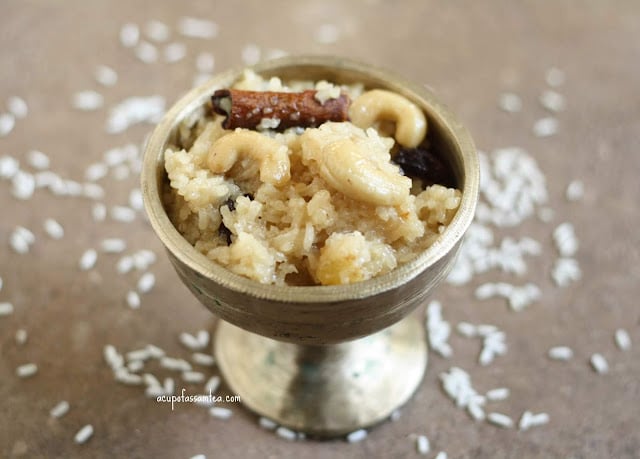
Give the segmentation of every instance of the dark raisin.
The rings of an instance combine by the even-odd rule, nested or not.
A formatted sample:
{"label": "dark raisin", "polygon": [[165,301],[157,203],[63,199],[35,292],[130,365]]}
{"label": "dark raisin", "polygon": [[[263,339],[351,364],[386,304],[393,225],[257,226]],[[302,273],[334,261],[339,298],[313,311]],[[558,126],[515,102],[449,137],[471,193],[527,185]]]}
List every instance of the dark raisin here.
{"label": "dark raisin", "polygon": [[448,187],[456,187],[455,180],[447,164],[437,154],[427,147],[420,147],[416,148],[401,148],[394,156],[392,160],[400,167],[405,175],[411,178],[420,179],[426,187],[435,184],[439,184]]}
{"label": "dark raisin", "polygon": [[232,233],[231,232],[223,223],[220,224],[218,232],[219,236],[225,240],[227,246],[231,244],[231,237]]}
{"label": "dark raisin", "polygon": [[231,197],[229,197],[223,205],[223,206],[227,206],[231,212],[235,211],[235,198]]}

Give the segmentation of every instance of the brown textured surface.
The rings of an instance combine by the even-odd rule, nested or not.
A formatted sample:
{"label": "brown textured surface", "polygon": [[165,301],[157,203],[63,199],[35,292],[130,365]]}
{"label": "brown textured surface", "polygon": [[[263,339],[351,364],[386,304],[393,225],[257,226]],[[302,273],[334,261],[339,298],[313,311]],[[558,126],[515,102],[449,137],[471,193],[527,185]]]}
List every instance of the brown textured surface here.
{"label": "brown textured surface", "polygon": [[[0,319],[0,457],[187,457],[204,452],[210,458],[294,457],[299,458],[369,457],[417,457],[411,434],[427,434],[435,451],[446,450],[451,458],[551,457],[568,458],[639,457],[638,403],[640,399],[640,317],[637,306],[640,248],[637,172],[640,168],[638,77],[640,73],[640,9],[635,1],[589,1],[401,2],[379,1],[272,2],[276,15],[262,2],[148,2],[66,1],[58,7],[53,1],[3,1],[0,22],[0,103],[13,94],[26,98],[31,112],[0,144],[0,153],[24,159],[29,149],[40,149],[50,155],[54,172],[80,180],[87,165],[100,159],[107,148],[142,139],[150,127],[140,125],[116,136],[104,133],[105,110],[83,114],[72,109],[69,101],[76,90],[96,88],[104,94],[107,107],[131,95],[164,94],[170,103],[192,84],[196,51],[212,50],[218,71],[241,64],[241,49],[247,42],[297,53],[336,53],[392,68],[414,80],[430,85],[468,126],[481,150],[519,144],[535,156],[546,175],[555,219],[550,225],[533,219],[508,234],[533,236],[545,246],[544,256],[529,259],[529,275],[513,282],[536,281],[543,289],[543,299],[520,313],[510,313],[502,301],[473,301],[473,288],[481,281],[513,278],[488,273],[464,288],[441,287],[436,296],[444,303],[446,320],[496,324],[506,331],[509,353],[484,369],[475,364],[478,344],[453,335],[454,358],[449,361],[433,355],[424,384],[397,422],[380,425],[363,443],[325,442],[288,443],[257,427],[255,417],[235,406],[232,420],[221,422],[195,406],[177,406],[175,411],[142,397],[141,389],[117,385],[101,356],[103,344],[112,343],[125,352],[152,341],[174,355],[188,356],[177,342],[177,333],[212,326],[213,318],[179,283],[150,228],[140,219],[128,226],[110,221],[97,226],[90,217],[90,202],[75,198],[55,198],[42,190],[26,203],[12,198],[9,183],[0,180],[0,275],[4,281],[0,301],[11,301],[17,311]],[[185,39],[190,55],[180,64],[142,64],[118,44],[118,28],[127,21],[143,24],[154,17],[173,26],[181,14],[210,17],[220,24],[220,35],[212,41]],[[512,396],[494,408],[516,418],[526,409],[549,412],[551,424],[522,433],[474,423],[440,392],[437,375],[454,364],[468,370],[478,391],[506,385]],[[115,273],[116,256],[101,256],[93,273],[78,272],[78,256],[104,237],[126,237],[131,248],[153,248],[162,258],[153,268],[159,283],[136,312],[124,307],[123,297],[136,281],[135,275],[120,276]],[[581,245],[578,255],[584,279],[570,288],[558,289],[548,279],[554,256],[550,231],[564,219],[574,223]],[[531,135],[531,124],[545,113],[536,100],[544,86],[544,71],[555,64],[564,70],[568,80],[560,90],[569,101],[556,136],[542,140]],[[38,239],[30,254],[13,254],[6,240],[16,224],[32,228]],[[524,98],[524,112],[512,116],[497,110],[496,99],[503,90],[513,90]],[[124,203],[136,179],[104,181],[108,204]],[[97,64],[113,65],[121,77],[115,88],[101,89],[92,78]],[[335,45],[316,44],[313,32],[323,23],[333,23],[343,32]],[[51,241],[42,233],[42,221],[49,216],[60,220],[68,233],[62,241]],[[576,357],[566,364],[548,361],[545,350],[559,343],[574,347]],[[573,178],[583,179],[587,189],[583,201],[569,204],[562,195]],[[614,348],[613,331],[625,326],[636,345],[626,354]],[[588,366],[588,356],[599,351],[610,361],[610,373],[599,377]],[[28,381],[15,378],[15,367],[30,360],[39,364],[39,373]],[[85,423],[93,423],[96,433],[85,446],[73,445],[73,435]],[[61,399],[70,400],[72,410],[61,420],[48,419],[48,410]],[[29,331],[29,343],[19,348],[12,337],[20,326]]]}

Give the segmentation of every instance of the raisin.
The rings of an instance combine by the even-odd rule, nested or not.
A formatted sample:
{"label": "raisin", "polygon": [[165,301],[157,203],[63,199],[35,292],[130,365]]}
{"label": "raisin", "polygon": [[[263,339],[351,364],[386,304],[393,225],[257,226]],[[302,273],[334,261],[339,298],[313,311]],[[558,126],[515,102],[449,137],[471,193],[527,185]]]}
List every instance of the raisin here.
{"label": "raisin", "polygon": [[441,157],[427,147],[419,147],[415,148],[403,148],[399,150],[392,159],[402,170],[405,175],[411,178],[420,179],[426,187],[435,184],[439,184],[448,187],[455,187],[455,180],[451,171]]}

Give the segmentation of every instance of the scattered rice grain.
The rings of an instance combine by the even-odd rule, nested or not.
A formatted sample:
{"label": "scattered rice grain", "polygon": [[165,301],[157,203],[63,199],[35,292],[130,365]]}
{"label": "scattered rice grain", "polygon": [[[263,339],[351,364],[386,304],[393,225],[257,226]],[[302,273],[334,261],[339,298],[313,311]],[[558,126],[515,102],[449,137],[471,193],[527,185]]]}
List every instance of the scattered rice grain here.
{"label": "scattered rice grain", "polygon": [[44,153],[40,151],[36,150],[30,150],[27,155],[27,160],[30,165],[35,169],[40,170],[47,170],[50,166],[50,160],[48,156]]}
{"label": "scattered rice grain", "polygon": [[490,390],[486,393],[486,395],[487,400],[493,401],[497,401],[504,400],[508,398],[510,394],[510,392],[508,388],[498,388]]}
{"label": "scattered rice grain", "polygon": [[124,206],[113,206],[110,210],[110,215],[113,220],[124,223],[128,223],[135,220],[136,214],[134,210],[128,207]]}
{"label": "scattered rice grain", "polygon": [[141,62],[149,64],[158,61],[158,51],[156,47],[152,44],[146,41],[141,41],[136,47],[134,52],[136,56]]}
{"label": "scattered rice grain", "polygon": [[565,83],[565,76],[564,72],[560,69],[556,67],[552,67],[547,70],[545,76],[545,80],[548,85],[552,87],[558,87]]}
{"label": "scattered rice grain", "polygon": [[514,113],[522,111],[522,101],[520,97],[516,94],[512,93],[503,93],[499,96],[498,103],[499,107],[504,111],[510,113]]}
{"label": "scattered rice grain", "polygon": [[173,63],[181,61],[185,57],[187,53],[187,49],[185,45],[181,43],[176,42],[168,44],[164,49],[163,52],[165,62],[169,63]]}
{"label": "scattered rice grain", "polygon": [[170,35],[170,28],[164,23],[160,21],[156,20],[151,20],[146,23],[145,29],[145,33],[148,38],[156,42],[165,42],[169,39]]}
{"label": "scattered rice grain", "polygon": [[147,293],[154,287],[155,283],[155,276],[152,272],[147,272],[141,276],[137,284],[137,289],[139,293]]}
{"label": "scattered rice grain", "polygon": [[14,311],[14,308],[12,303],[6,302],[0,302],[0,317],[11,315]]}
{"label": "scattered rice grain", "polygon": [[44,221],[44,228],[46,233],[53,239],[58,240],[64,238],[64,230],[60,223],[53,219],[49,218]]}
{"label": "scattered rice grain", "polygon": [[178,23],[178,27],[179,33],[186,37],[208,39],[217,37],[218,32],[218,25],[214,22],[206,19],[189,17],[181,17]]}
{"label": "scattered rice grain", "polygon": [[94,76],[97,82],[102,85],[106,87],[110,87],[114,86],[117,82],[118,78],[116,71],[112,68],[108,66],[104,65],[100,65],[95,68]]}
{"label": "scattered rice grain", "polygon": [[95,267],[97,260],[98,255],[95,249],[87,249],[82,255],[79,262],[79,268],[83,271],[87,271]]}
{"label": "scattered rice grain", "polygon": [[428,439],[425,435],[419,435],[416,439],[416,449],[419,455],[427,455],[430,451],[430,443]]}
{"label": "scattered rice grain", "polygon": [[83,444],[87,442],[92,436],[94,432],[93,426],[91,424],[87,424],[78,431],[74,437],[74,440],[76,444]]}
{"label": "scattered rice grain", "polygon": [[50,416],[54,418],[60,418],[64,416],[69,410],[70,409],[70,405],[67,401],[63,400],[64,401],[61,401],[53,407],[50,411]]}
{"label": "scattered rice grain", "polygon": [[627,331],[623,329],[617,329],[614,336],[615,338],[615,342],[618,348],[623,351],[629,350],[631,347],[631,339]]}
{"label": "scattered rice grain", "polygon": [[219,376],[213,376],[204,384],[204,389],[207,394],[212,394],[216,392],[221,382],[221,381]]}
{"label": "scattered rice grain", "polygon": [[91,90],[86,90],[77,92],[73,95],[72,102],[72,106],[76,109],[84,111],[94,111],[100,109],[104,105],[104,100],[103,96],[99,93],[95,91]]}
{"label": "scattered rice grain", "polygon": [[28,363],[18,366],[16,369],[16,375],[20,378],[26,378],[34,376],[38,371],[38,366],[34,363]]}
{"label": "scattered rice grain", "polygon": [[140,307],[141,303],[141,299],[138,293],[138,292],[132,290],[127,293],[126,298],[126,302],[129,308],[133,309],[137,309]]}
{"label": "scattered rice grain", "polygon": [[564,110],[566,106],[565,98],[557,92],[552,90],[545,90],[540,96],[539,100],[542,106],[548,110],[554,112],[558,112]]}
{"label": "scattered rice grain", "polygon": [[121,27],[120,32],[120,42],[124,47],[131,48],[137,45],[139,41],[140,36],[140,32],[139,28],[136,24],[130,23],[126,23]]}
{"label": "scattered rice grain", "polygon": [[558,131],[559,124],[557,119],[552,117],[546,117],[538,120],[534,123],[533,128],[533,132],[536,137],[548,137],[556,134]]}
{"label": "scattered rice grain", "polygon": [[296,432],[293,431],[283,426],[281,426],[276,429],[276,435],[283,439],[291,441],[295,441],[297,438]]}
{"label": "scattered rice grain", "polygon": [[492,412],[487,415],[487,421],[497,426],[505,428],[512,428],[514,424],[513,420],[508,416],[504,414],[495,412]]}
{"label": "scattered rice grain", "polygon": [[584,183],[580,180],[574,180],[569,183],[566,189],[565,196],[568,201],[577,201],[583,198],[584,194]]}
{"label": "scattered rice grain", "polygon": [[102,240],[100,245],[103,252],[108,253],[120,253],[126,250],[127,245],[125,240],[120,238],[108,238]]}
{"label": "scattered rice grain", "polygon": [[202,52],[197,55],[196,61],[196,69],[201,73],[212,73],[214,69],[215,65],[215,59],[213,54],[206,52]]}
{"label": "scattered rice grain", "polygon": [[17,119],[21,119],[25,118],[28,114],[28,106],[25,100],[18,96],[12,96],[7,99],[7,107],[10,113]]}
{"label": "scattered rice grain", "polygon": [[609,366],[607,361],[600,353],[595,353],[591,356],[590,361],[591,365],[596,372],[600,374],[606,374],[609,370]]}
{"label": "scattered rice grain", "polygon": [[260,427],[267,430],[273,430],[277,428],[278,424],[274,421],[268,418],[264,417],[260,417],[258,422]]}
{"label": "scattered rice grain", "polygon": [[107,213],[107,209],[105,205],[101,203],[97,203],[92,206],[92,218],[97,222],[101,222],[105,220],[106,218]]}
{"label": "scattered rice grain", "polygon": [[28,334],[26,330],[24,329],[18,329],[15,334],[15,340],[16,344],[21,345],[27,344],[26,343],[28,339]]}
{"label": "scattered rice grain", "polygon": [[13,114],[9,113],[0,113],[0,137],[4,137],[8,135],[13,129],[15,125],[15,118]]}
{"label": "scattered rice grain", "polygon": [[231,417],[233,413],[230,409],[222,407],[218,407],[214,406],[214,407],[210,408],[209,412],[211,416],[220,419],[226,420],[230,418],[232,418]]}
{"label": "scattered rice grain", "polygon": [[22,170],[18,170],[12,178],[12,195],[16,198],[22,200],[26,200],[30,199],[33,195],[35,190],[35,177],[31,174]]}
{"label": "scattered rice grain", "polygon": [[6,155],[1,157],[0,158],[0,178],[7,179],[12,179],[19,170],[19,162],[15,158],[11,156]]}
{"label": "scattered rice grain", "polygon": [[317,43],[324,44],[331,44],[337,42],[340,36],[340,32],[337,26],[329,23],[326,23],[319,26],[316,30],[314,34],[314,39]]}
{"label": "scattered rice grain", "polygon": [[192,354],[192,361],[198,365],[205,366],[211,366],[215,365],[215,358],[211,355],[203,353],[197,352]]}
{"label": "scattered rice grain", "polygon": [[188,383],[199,383],[204,382],[205,378],[205,376],[203,373],[195,371],[186,371],[182,373],[182,380]]}

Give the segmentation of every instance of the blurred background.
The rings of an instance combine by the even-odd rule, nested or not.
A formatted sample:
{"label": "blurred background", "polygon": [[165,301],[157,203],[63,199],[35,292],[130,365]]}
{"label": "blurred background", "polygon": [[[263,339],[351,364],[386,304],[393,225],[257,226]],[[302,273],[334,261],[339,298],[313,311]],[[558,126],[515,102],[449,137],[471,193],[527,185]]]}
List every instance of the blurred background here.
{"label": "blurred background", "polygon": [[[415,440],[422,434],[430,440],[429,458],[444,450],[450,458],[555,458],[638,457],[640,446],[637,418],[640,383],[639,241],[639,148],[640,5],[635,1],[387,1],[383,0],[323,1],[76,1],[3,0],[0,21],[0,210],[0,457],[166,457],[251,458],[420,457]],[[545,177],[546,201],[536,203],[536,212],[508,229],[484,220],[497,248],[503,238],[531,238],[539,244],[539,253],[526,257],[526,271],[517,273],[496,269],[476,273],[465,282],[443,284],[433,297],[441,302],[444,320],[451,325],[451,357],[432,354],[424,383],[396,420],[375,427],[363,441],[288,441],[258,425],[258,418],[237,404],[222,404],[233,412],[230,419],[218,419],[202,407],[184,404],[173,409],[144,396],[144,387],[118,383],[102,354],[109,343],[123,354],[154,343],[171,356],[189,359],[190,351],[180,344],[179,334],[213,330],[215,319],[179,282],[140,209],[138,176],[141,147],[159,116],[190,88],[218,72],[286,54],[328,54],[344,56],[385,67],[430,88],[468,127],[479,149],[492,158],[503,148],[520,147]],[[486,410],[506,414],[516,423],[509,429],[474,420],[442,391],[439,375],[453,367],[467,370],[478,393],[503,386],[510,390],[507,400],[488,402]],[[506,335],[507,352],[486,366],[477,363],[482,340],[466,338],[455,330],[458,323],[493,324]],[[580,248],[570,257],[579,268],[564,285],[551,277],[559,255],[553,231],[564,222],[572,224]],[[525,309],[515,312],[499,294],[480,300],[477,288],[497,281],[517,286],[532,284],[539,289]],[[548,413],[550,423],[519,432],[518,421],[526,410]],[[571,348],[573,357],[564,362],[549,358],[548,351],[557,345]],[[597,353],[607,359],[608,371],[599,375],[591,357]],[[83,445],[73,439],[87,423],[94,429]],[[57,418],[49,412],[62,401],[69,402],[69,412]],[[623,329],[634,346],[625,346],[615,332]],[[218,374],[215,367],[201,367],[207,379]],[[127,271],[123,257],[139,261]],[[150,368],[163,378],[170,373],[156,366]],[[219,394],[230,394],[222,382]]]}

